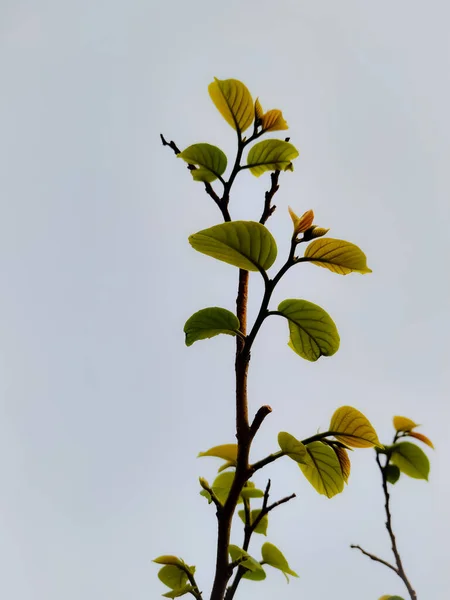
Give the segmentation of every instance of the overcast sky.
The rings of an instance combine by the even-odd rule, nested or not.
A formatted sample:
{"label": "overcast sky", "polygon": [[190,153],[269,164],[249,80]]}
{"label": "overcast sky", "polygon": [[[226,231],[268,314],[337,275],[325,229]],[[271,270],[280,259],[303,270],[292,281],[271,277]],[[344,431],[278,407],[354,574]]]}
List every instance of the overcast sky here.
{"label": "overcast sky", "polygon": [[[256,460],[277,449],[276,434],[283,429],[302,439],[326,427],[336,407],[349,404],[366,413],[385,443],[393,437],[392,416],[399,413],[417,421],[436,444],[429,483],[403,478],[392,491],[394,523],[406,569],[421,600],[448,600],[449,461],[450,211],[450,50],[447,1],[280,0],[157,2],[150,0],[3,0],[0,4],[0,466],[0,595],[9,600],[152,600],[165,591],[150,560],[161,554],[178,554],[197,567],[199,586],[209,592],[215,558],[215,515],[199,493],[198,475],[214,479],[216,459],[195,459],[198,452],[216,444],[234,441],[233,338],[224,336],[185,348],[182,327],[192,312],[209,305],[234,308],[238,270],[192,251],[187,235],[221,221],[219,211],[173,153],[160,145],[160,131],[183,148],[198,141],[217,144],[232,157],[236,136],[209,99],[207,87],[214,77],[242,79],[266,109],[282,108],[292,141],[301,150],[293,173],[282,174],[276,210],[268,225],[278,242],[280,261],[287,255],[291,226],[287,205],[299,213],[313,207],[318,225],[331,228],[330,235],[357,243],[366,253],[373,275],[341,277],[306,264],[287,274],[273,300],[301,297],[322,305],[338,323],[342,347],[334,357],[311,364],[288,349],[286,322],[269,318],[253,350],[249,387],[251,412],[267,402],[273,409],[256,439],[253,456]],[[344,493],[330,500],[316,493],[292,461],[282,459],[256,477],[261,487],[270,475],[274,500],[295,491],[298,498],[272,513],[267,540],[279,546],[301,578],[287,585],[281,573],[271,570],[265,583],[244,582],[237,598],[373,600],[386,593],[407,595],[395,574],[348,548],[355,542],[391,561],[389,540],[385,531],[381,487],[372,449],[353,452],[353,472]],[[270,176],[255,179],[247,170],[238,179],[230,206],[233,218],[258,219]],[[251,276],[250,319],[255,316],[262,289],[258,274]],[[256,536],[249,551],[258,556],[263,536]],[[232,541],[242,544],[239,525]]]}

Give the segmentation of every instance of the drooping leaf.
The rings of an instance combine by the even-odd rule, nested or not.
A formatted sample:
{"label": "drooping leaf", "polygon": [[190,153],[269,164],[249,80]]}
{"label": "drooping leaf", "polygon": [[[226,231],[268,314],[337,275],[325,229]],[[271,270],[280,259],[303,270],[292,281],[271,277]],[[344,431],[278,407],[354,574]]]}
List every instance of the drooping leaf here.
{"label": "drooping leaf", "polygon": [[267,171],[271,171],[280,170],[280,171],[293,170],[292,162],[299,154],[298,150],[291,144],[282,140],[270,139],[255,144],[249,151],[247,159],[247,166],[252,174],[258,177]]}
{"label": "drooping leaf", "polygon": [[319,306],[305,300],[287,299],[280,303],[277,310],[288,319],[290,335],[289,346],[299,355],[309,361],[315,361],[322,356],[330,356],[336,353],[340,344],[340,338],[335,324],[329,315]]}
{"label": "drooping leaf", "polygon": [[282,114],[281,110],[277,109],[271,109],[261,117],[261,125],[263,130],[267,132],[271,131],[286,130],[288,129],[288,125]]}
{"label": "drooping leaf", "polygon": [[263,544],[261,551],[262,555],[263,561],[269,565],[283,572],[288,582],[289,582],[288,574],[294,577],[298,577],[298,574],[290,568],[288,562],[281,551],[274,545],[268,542]]}
{"label": "drooping leaf", "polygon": [[391,462],[396,465],[397,465],[401,472],[413,478],[428,480],[430,465],[429,460],[425,453],[415,444],[408,442],[402,442],[394,445],[391,457]]}
{"label": "drooping leaf", "polygon": [[264,570],[259,562],[242,549],[235,545],[230,544],[228,548],[229,553],[231,558],[233,562],[243,559],[239,564],[249,570],[242,577],[256,581],[264,580],[267,577]]}
{"label": "drooping leaf", "polygon": [[400,469],[394,464],[388,464],[385,468],[385,472],[387,481],[392,484],[396,483],[400,477]]}
{"label": "drooping leaf", "polygon": [[383,447],[379,441],[375,430],[367,418],[361,412],[354,408],[349,406],[343,406],[336,410],[331,419],[329,431],[334,433],[334,437],[350,447],[360,448],[377,447]]}
{"label": "drooping leaf", "polygon": [[158,573],[160,581],[173,590],[178,590],[184,587],[188,583],[188,578],[186,572],[182,569],[177,566],[173,565],[167,565],[162,567]]}
{"label": "drooping leaf", "polygon": [[306,248],[303,260],[310,262],[318,266],[326,268],[335,273],[345,275],[354,272],[364,274],[373,272],[367,266],[366,257],[362,250],[355,245],[349,242],[330,238],[324,239],[317,239],[311,242]]}
{"label": "drooping leaf", "polygon": [[217,147],[207,143],[199,143],[190,146],[177,155],[189,164],[199,167],[191,172],[194,180],[205,182],[211,182],[218,178],[225,172],[227,165],[227,158],[223,151]]}
{"label": "drooping leaf", "polygon": [[278,435],[278,443],[282,451],[286,453],[290,458],[298,463],[307,463],[310,459],[305,445],[290,434],[286,432],[280,432]]}
{"label": "drooping leaf", "polygon": [[170,598],[177,598],[182,596],[193,591],[194,589],[193,585],[188,584],[182,587],[183,588],[173,590],[162,595],[163,597]]}
{"label": "drooping leaf", "polygon": [[319,494],[325,495],[330,498],[337,494],[342,492],[344,487],[344,478],[339,460],[334,450],[329,446],[319,441],[317,441],[306,445],[311,461],[306,464],[299,464],[299,466],[305,476]]}
{"label": "drooping leaf", "polygon": [[224,445],[215,446],[204,452],[200,452],[197,457],[215,457],[220,458],[227,461],[235,462],[237,458],[237,444],[222,444]]}
{"label": "drooping leaf", "polygon": [[[255,533],[258,533],[263,535],[267,535],[268,520],[268,516],[267,514],[262,517],[260,521],[254,530]],[[261,509],[255,509],[250,511],[250,526],[254,523],[261,511]],[[238,515],[245,524],[245,510],[243,509],[238,511]]]}
{"label": "drooping leaf", "polygon": [[152,560],[155,563],[165,565],[171,565],[181,567],[185,567],[185,565],[184,561],[177,557],[172,555],[163,555]]}
{"label": "drooping leaf", "polygon": [[408,434],[409,437],[412,437],[421,441],[433,449],[434,449],[434,446],[431,440],[426,436],[420,433],[410,431]]}
{"label": "drooping leaf", "polygon": [[254,110],[252,98],[250,93],[246,86],[241,82],[235,79],[220,80],[215,77],[215,81],[210,84],[208,88],[211,99],[221,114],[233,129],[241,133],[245,131],[252,123],[254,119]]}
{"label": "drooping leaf", "polygon": [[217,307],[210,307],[200,310],[193,314],[186,322],[184,328],[186,346],[191,346],[194,342],[216,336],[220,334],[225,334],[235,336],[239,332],[240,324],[239,319],[231,312],[223,308]]}
{"label": "drooping leaf", "polygon": [[277,247],[273,236],[265,226],[253,221],[234,221],[223,223],[201,231],[189,237],[189,241],[193,248],[202,253],[242,269],[250,271],[267,270],[271,267],[277,257]]}
{"label": "drooping leaf", "polygon": [[415,422],[410,419],[406,417],[400,416],[395,416],[393,419],[393,425],[397,432],[408,432],[418,426]]}
{"label": "drooping leaf", "polygon": [[350,459],[348,453],[346,449],[336,445],[331,446],[335,452],[337,457],[340,464],[342,475],[344,479],[345,483],[348,483],[349,475],[350,477],[351,465]]}

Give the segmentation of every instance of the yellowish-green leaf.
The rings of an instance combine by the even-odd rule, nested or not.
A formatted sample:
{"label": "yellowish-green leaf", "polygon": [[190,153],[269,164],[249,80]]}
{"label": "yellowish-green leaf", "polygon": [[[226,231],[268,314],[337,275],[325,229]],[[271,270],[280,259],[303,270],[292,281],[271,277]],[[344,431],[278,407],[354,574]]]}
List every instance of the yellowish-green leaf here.
{"label": "yellowish-green leaf", "polygon": [[425,453],[415,444],[408,442],[402,442],[394,445],[391,457],[391,462],[396,465],[397,465],[401,472],[413,478],[428,480],[430,465],[429,460]]}
{"label": "yellowish-green leaf", "polygon": [[299,233],[303,233],[311,227],[313,223],[314,217],[314,213],[311,209],[307,211],[299,218],[290,207],[288,207],[289,213],[293,222],[294,226],[294,235],[298,235]]}
{"label": "yellowish-green leaf", "polygon": [[336,353],[340,344],[340,338],[335,324],[329,315],[319,306],[305,300],[287,299],[280,303],[278,310],[282,315],[288,319],[290,335],[289,346],[299,355],[309,361],[315,361],[322,356],[330,356]]}
{"label": "yellowish-green leaf", "polygon": [[234,472],[224,472],[219,474],[214,481],[211,488],[214,494],[221,504],[224,505],[234,480],[235,473]]}
{"label": "yellowish-green leaf", "polygon": [[329,228],[325,228],[316,226],[312,226],[310,229],[305,232],[305,236],[308,240],[321,237],[326,235],[329,231]]}
{"label": "yellowish-green leaf", "polygon": [[278,443],[282,451],[293,460],[299,463],[308,463],[310,459],[305,445],[290,434],[286,432],[280,432],[278,435]]}
{"label": "yellowish-green leaf", "polygon": [[343,491],[344,485],[344,479],[340,463],[334,450],[329,446],[319,441],[317,441],[306,445],[311,461],[306,464],[299,464],[299,467],[305,476],[318,493],[326,496],[330,498]]}
{"label": "yellowish-green leaf", "polygon": [[[265,535],[267,534],[268,520],[268,516],[267,514],[263,516],[254,530],[254,532],[260,534]],[[250,511],[250,525],[254,525],[253,524],[259,515],[262,509],[255,509]],[[244,523],[246,523],[245,518],[245,510],[243,509],[238,512],[239,516]]]}
{"label": "yellowish-green leaf", "polygon": [[341,467],[342,476],[343,476],[345,483],[347,483],[350,475],[351,467],[351,463],[346,449],[336,445],[331,446],[335,452]]}
{"label": "yellowish-green leaf", "polygon": [[255,102],[255,118],[261,120],[263,115],[263,110],[258,97]]}
{"label": "yellowish-green leaf", "polygon": [[246,552],[242,549],[235,545],[230,544],[228,548],[231,558],[233,562],[240,560],[240,564],[248,570],[244,575],[245,578],[257,581],[264,580],[266,575],[260,563]]}
{"label": "yellowish-green leaf", "polygon": [[205,143],[199,143],[190,146],[177,155],[189,164],[196,165],[197,169],[191,171],[194,180],[205,182],[211,182],[220,177],[225,172],[227,165],[227,157],[218,147]]}
{"label": "yellowish-green leaf", "polygon": [[193,591],[194,589],[192,585],[188,584],[182,587],[183,588],[173,590],[162,595],[163,597],[170,598],[177,598],[182,596]]}
{"label": "yellowish-green leaf", "polygon": [[163,555],[155,559],[153,559],[153,562],[164,565],[171,565],[181,567],[185,567],[185,565],[184,561],[177,557],[172,555]]}
{"label": "yellowish-green leaf", "polygon": [[408,434],[409,437],[412,437],[421,441],[430,447],[434,449],[434,446],[431,440],[426,436],[420,433],[410,431]]}
{"label": "yellowish-green leaf", "polygon": [[261,549],[263,561],[269,565],[283,572],[288,582],[289,582],[288,574],[294,577],[298,577],[298,574],[290,568],[288,562],[281,551],[274,545],[268,542],[266,542]]}
{"label": "yellowish-green leaf", "polygon": [[361,412],[354,408],[349,406],[343,406],[336,410],[331,419],[329,431],[333,433],[335,438],[348,446],[356,448],[383,447],[379,441],[375,430],[367,418]]}
{"label": "yellowish-green leaf", "polygon": [[385,595],[381,597],[380,596],[379,600],[404,600],[402,597],[389,595]]}
{"label": "yellowish-green leaf", "polygon": [[188,580],[187,574],[184,570],[177,566],[173,565],[166,565],[159,570],[158,576],[162,583],[163,583],[171,589],[176,590],[183,588],[187,584]]}
{"label": "yellowish-green leaf", "polygon": [[234,462],[230,461],[227,461],[218,468],[218,471],[219,473],[226,470],[227,469],[235,466],[235,460]]}
{"label": "yellowish-green leaf", "polygon": [[240,326],[239,320],[235,314],[223,308],[217,307],[209,307],[198,311],[191,316],[186,322],[184,328],[186,346],[191,346],[194,342],[216,336],[221,334],[225,334],[234,336],[238,334]]}
{"label": "yellowish-green leaf", "polygon": [[305,251],[304,258],[299,260],[311,262],[318,266],[326,268],[335,273],[346,275],[352,272],[356,272],[364,274],[373,272],[367,266],[367,260],[365,255],[359,247],[349,242],[330,238],[324,239],[317,239],[311,242],[307,247]]}
{"label": "yellowish-green leaf", "polygon": [[393,425],[397,432],[408,432],[415,428],[420,426],[410,419],[406,417],[400,416],[395,416],[393,419]]}
{"label": "yellowish-green leaf", "polygon": [[283,116],[281,111],[277,109],[270,110],[261,117],[261,125],[263,130],[267,132],[271,131],[284,130],[288,130],[288,125]]}
{"label": "yellowish-green leaf", "polygon": [[210,96],[216,107],[232,128],[241,133],[245,131],[252,123],[254,119],[254,110],[253,101],[250,93],[246,86],[241,82],[234,79],[220,80],[215,77],[215,81],[210,84],[208,88]]}
{"label": "yellowish-green leaf", "polygon": [[298,150],[290,143],[275,139],[270,139],[255,144],[249,151],[247,159],[247,166],[250,170],[252,174],[258,177],[267,171],[271,171],[280,170],[280,171],[293,170],[292,162],[299,154]]}
{"label": "yellowish-green leaf", "polygon": [[251,221],[234,221],[220,224],[204,230],[190,236],[189,241],[193,248],[202,253],[242,269],[250,271],[267,270],[273,265],[277,255],[277,248],[275,240],[267,228],[259,223]]}
{"label": "yellowish-green leaf", "polygon": [[264,492],[262,490],[255,488],[250,488],[244,487],[244,488],[241,493],[241,497],[248,499],[255,498],[261,498],[264,496]]}
{"label": "yellowish-green leaf", "polygon": [[385,471],[386,479],[389,483],[394,484],[397,482],[400,477],[400,469],[394,464],[389,464],[385,467]]}
{"label": "yellowish-green leaf", "polygon": [[200,452],[197,457],[216,457],[228,461],[235,463],[237,458],[237,444],[225,444],[223,445],[215,446],[204,452]]}

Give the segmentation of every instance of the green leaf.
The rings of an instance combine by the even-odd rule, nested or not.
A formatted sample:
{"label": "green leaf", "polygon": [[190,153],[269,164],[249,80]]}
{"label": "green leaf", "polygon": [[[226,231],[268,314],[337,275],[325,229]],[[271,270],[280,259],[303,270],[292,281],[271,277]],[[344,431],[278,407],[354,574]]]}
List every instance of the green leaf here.
{"label": "green leaf", "polygon": [[163,555],[155,559],[152,561],[158,564],[169,565],[177,566],[182,568],[186,567],[184,561],[177,557],[172,555]]}
{"label": "green leaf", "polygon": [[277,247],[274,238],[266,227],[256,222],[250,221],[234,221],[220,224],[204,230],[190,236],[189,241],[193,248],[202,253],[242,269],[249,271],[267,270],[271,267],[277,257]]}
{"label": "green leaf", "polygon": [[247,499],[256,498],[260,498],[264,497],[264,493],[262,490],[254,488],[244,488],[241,493],[241,497]]}
{"label": "green leaf", "polygon": [[222,445],[216,446],[204,452],[200,452],[197,457],[216,457],[228,461],[235,463],[237,459],[237,444],[226,444]]}
{"label": "green leaf", "polygon": [[290,339],[288,345],[299,355],[309,361],[316,361],[321,356],[330,356],[336,353],[340,344],[340,338],[335,323],[328,314],[319,306],[305,300],[287,299],[280,303],[278,310],[289,322]]}
{"label": "green leaf", "polygon": [[186,346],[191,346],[194,342],[216,336],[220,334],[226,334],[235,336],[239,332],[240,324],[239,319],[231,312],[225,309],[217,307],[209,307],[198,311],[191,316],[186,322],[184,328]]}
{"label": "green leaf", "polygon": [[196,165],[197,169],[191,171],[194,180],[205,182],[211,182],[218,178],[225,172],[227,165],[227,158],[223,151],[217,147],[206,143],[199,143],[190,146],[180,153],[177,156],[189,164]]}
{"label": "green leaf", "polygon": [[394,464],[388,464],[385,468],[385,472],[387,481],[392,484],[394,484],[399,480],[401,472],[400,471],[399,467]]}
{"label": "green leaf", "polygon": [[234,79],[220,80],[215,77],[215,81],[210,84],[208,89],[210,96],[216,107],[232,128],[241,133],[245,131],[252,123],[254,119],[254,110],[252,98],[250,93],[246,86],[241,82]]}
{"label": "green leaf", "polygon": [[375,430],[367,418],[361,412],[354,408],[349,406],[343,406],[336,410],[331,419],[329,429],[339,441],[351,447],[357,448],[382,447],[379,441]]}
{"label": "green leaf", "polygon": [[[268,520],[268,513],[262,517],[262,518],[254,530],[254,532],[260,534],[265,535],[267,534]],[[255,509],[250,511],[250,526],[254,523],[261,511],[261,509]],[[245,510],[243,509],[238,511],[238,515],[245,524]]]}
{"label": "green leaf", "polygon": [[180,597],[188,593],[192,592],[194,589],[193,585],[188,584],[182,587],[183,588],[173,590],[162,595],[163,597],[170,598],[175,598]]}
{"label": "green leaf", "polygon": [[236,461],[228,461],[224,463],[218,468],[218,473],[220,473],[224,471],[229,468],[235,467]]}
{"label": "green leaf", "polygon": [[403,598],[398,596],[385,595],[378,599],[381,600],[404,600]]}
{"label": "green leaf", "polygon": [[310,459],[305,445],[290,434],[286,432],[280,432],[278,435],[278,443],[282,451],[290,458],[298,463],[308,463]]}
{"label": "green leaf", "polygon": [[174,590],[178,590],[184,587],[188,580],[187,574],[182,569],[177,566],[173,565],[166,565],[159,570],[158,577],[165,585]]}
{"label": "green leaf", "polygon": [[228,548],[231,558],[233,562],[243,559],[239,564],[249,570],[243,575],[244,578],[249,579],[256,581],[264,580],[267,577],[264,570],[259,562],[242,549],[237,546],[230,544]]}
{"label": "green leaf", "polygon": [[290,567],[286,559],[280,550],[274,545],[268,542],[266,542],[261,549],[263,561],[269,565],[283,572],[286,578],[289,583],[288,575],[298,577],[298,574],[293,571]]}
{"label": "green leaf", "polygon": [[402,442],[394,445],[391,457],[391,462],[397,466],[403,473],[413,478],[428,480],[430,465],[428,458],[421,448],[414,444],[409,442]]}
{"label": "green leaf", "polygon": [[280,170],[280,171],[293,170],[292,162],[299,154],[298,150],[291,144],[282,140],[270,139],[255,144],[249,151],[247,159],[247,166],[252,174],[258,177],[267,171],[271,171]]}
{"label": "green leaf", "polygon": [[222,505],[225,504],[227,498],[232,485],[234,480],[235,472],[234,471],[230,472],[224,472],[219,474],[214,481],[211,488],[214,494]]}
{"label": "green leaf", "polygon": [[344,487],[344,478],[339,460],[334,450],[329,446],[319,441],[317,441],[306,445],[307,450],[311,460],[308,464],[299,464],[299,466],[305,476],[319,494],[325,495],[330,498],[337,494],[342,492]]}
{"label": "green leaf", "polygon": [[367,267],[366,256],[359,247],[349,242],[330,238],[313,240],[306,248],[303,260],[310,262],[318,266],[326,268],[337,274],[346,275],[352,272],[356,272],[364,274],[373,272]]}

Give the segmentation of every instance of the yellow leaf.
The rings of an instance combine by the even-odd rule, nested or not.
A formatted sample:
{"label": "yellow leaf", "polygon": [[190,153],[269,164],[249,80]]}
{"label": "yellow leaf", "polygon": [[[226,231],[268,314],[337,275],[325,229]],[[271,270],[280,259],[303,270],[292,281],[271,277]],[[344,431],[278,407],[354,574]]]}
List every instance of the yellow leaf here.
{"label": "yellow leaf", "polygon": [[360,248],[350,242],[329,238],[325,239],[317,239],[310,243],[306,249],[304,256],[303,261],[308,261],[318,266],[326,268],[337,274],[346,275],[352,272],[357,272],[362,274],[371,273],[371,269],[367,267],[366,257]]}
{"label": "yellow leaf", "polygon": [[211,448],[204,452],[200,452],[197,457],[216,457],[230,462],[235,463],[237,459],[237,444],[224,444]]}
{"label": "yellow leaf", "polygon": [[270,110],[261,117],[261,123],[263,131],[269,131],[284,130],[288,129],[287,123],[283,117],[282,112],[277,109]]}
{"label": "yellow leaf", "polygon": [[339,446],[333,445],[333,448],[336,454],[340,464],[342,473],[345,483],[347,483],[350,475],[351,467],[351,463],[346,449]]}
{"label": "yellow leaf", "polygon": [[309,238],[307,239],[312,239],[321,237],[325,235],[329,232],[330,229],[325,228],[321,227],[313,226],[308,233],[309,234]]}
{"label": "yellow leaf", "polygon": [[237,131],[242,133],[250,126],[254,119],[254,108],[252,98],[250,93],[246,86],[241,82],[234,79],[220,80],[215,77],[215,81],[210,84],[208,88],[210,96],[216,107],[228,123]]}
{"label": "yellow leaf", "polygon": [[263,110],[259,100],[259,98],[257,98],[255,102],[255,118],[261,120],[263,116]]}
{"label": "yellow leaf", "polygon": [[379,441],[375,430],[367,418],[361,412],[354,408],[349,406],[343,406],[336,410],[331,419],[329,430],[333,433],[334,437],[343,443],[351,447],[360,448],[366,448],[375,446],[383,448]]}
{"label": "yellow leaf", "polygon": [[420,433],[414,432],[409,432],[407,436],[412,437],[421,441],[433,449],[434,449],[434,446],[430,439],[426,436]]}
{"label": "yellow leaf", "polygon": [[393,419],[393,425],[397,432],[410,431],[419,425],[410,419],[406,417],[400,416],[395,416]]}
{"label": "yellow leaf", "polygon": [[312,209],[306,211],[300,218],[295,214],[290,207],[288,207],[290,215],[294,225],[294,235],[297,235],[306,231],[312,226],[314,218],[314,213]]}

